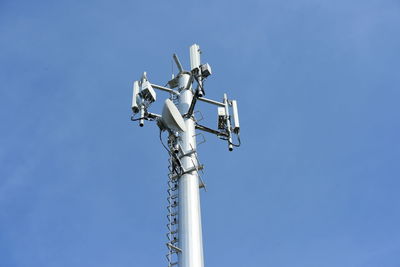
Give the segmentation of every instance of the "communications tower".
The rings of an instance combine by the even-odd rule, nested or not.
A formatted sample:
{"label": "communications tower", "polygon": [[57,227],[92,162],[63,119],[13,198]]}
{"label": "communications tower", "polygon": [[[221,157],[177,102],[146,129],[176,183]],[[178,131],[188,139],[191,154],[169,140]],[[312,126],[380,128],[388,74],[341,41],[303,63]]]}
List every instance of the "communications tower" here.
{"label": "communications tower", "polygon": [[[176,54],[172,55],[179,72],[164,86],[150,83],[145,72],[140,80],[133,82],[132,113],[131,121],[139,121],[139,126],[143,127],[145,121],[155,121],[160,129],[160,139],[162,143],[162,132],[167,132],[168,136],[167,144],[163,144],[169,155],[168,194],[168,223],[167,244],[168,252],[166,256],[168,261],[168,267],[176,266],[183,267],[204,267],[200,202],[199,188],[206,188],[200,174],[204,167],[199,161],[197,153],[196,130],[204,131],[215,135],[221,139],[227,141],[229,152],[240,145],[239,133],[240,129],[238,112],[236,100],[229,100],[225,93],[221,102],[205,98],[204,82],[212,73],[209,63],[201,64],[200,57],[200,47],[194,43],[190,48],[190,70],[185,70]],[[217,130],[200,124],[195,115],[195,108],[198,100],[218,107],[217,112]],[[156,101],[155,89],[166,92],[170,95],[165,101],[161,115],[148,111],[151,104]]]}

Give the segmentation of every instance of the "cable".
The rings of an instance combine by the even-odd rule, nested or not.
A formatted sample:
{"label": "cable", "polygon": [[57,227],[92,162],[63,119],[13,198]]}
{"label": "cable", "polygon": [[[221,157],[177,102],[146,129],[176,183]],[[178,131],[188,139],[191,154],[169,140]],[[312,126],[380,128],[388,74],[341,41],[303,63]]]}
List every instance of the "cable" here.
{"label": "cable", "polygon": [[238,144],[235,144],[229,141],[229,137],[224,136],[220,135],[219,136],[217,135],[219,139],[223,140],[228,141],[229,144],[235,147],[240,147],[241,145],[240,135],[238,134],[237,133]]}
{"label": "cable", "polygon": [[134,120],[132,115],[131,120],[131,121],[135,121],[142,120],[143,119],[148,120],[148,119],[144,117],[135,119]]}
{"label": "cable", "polygon": [[235,144],[231,142],[228,140],[229,144],[234,146],[235,147],[240,147],[241,143],[240,136],[241,135],[237,134],[238,144]]}
{"label": "cable", "polygon": [[159,134],[159,138],[161,143],[168,153],[170,156],[171,154],[171,153],[169,149],[165,145],[162,139],[162,131],[160,128]]}
{"label": "cable", "polygon": [[[193,75],[193,76],[201,89],[205,94],[204,89],[202,85],[199,81],[199,80],[197,76]],[[203,80],[202,81],[203,83]]]}
{"label": "cable", "polygon": [[151,113],[147,113],[147,110],[145,113],[145,117],[143,117],[135,119],[134,118],[136,114],[132,115],[131,117],[131,121],[136,121],[140,120],[144,119],[142,120],[152,121],[157,120],[155,119],[157,118],[148,116],[152,114]]}

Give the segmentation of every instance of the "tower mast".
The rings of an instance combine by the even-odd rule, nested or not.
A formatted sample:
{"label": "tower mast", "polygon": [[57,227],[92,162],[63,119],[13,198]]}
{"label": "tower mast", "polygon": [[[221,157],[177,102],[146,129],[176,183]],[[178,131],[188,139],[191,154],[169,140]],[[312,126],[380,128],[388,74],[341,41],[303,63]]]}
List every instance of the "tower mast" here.
{"label": "tower mast", "polygon": [[[203,267],[203,249],[202,234],[200,200],[199,187],[200,183],[198,171],[193,171],[182,175],[179,179],[179,245],[182,251],[179,257],[179,267]],[[192,116],[188,118],[185,118],[186,132],[181,132],[179,136],[178,142],[183,151],[192,151],[195,152],[181,158],[182,166],[185,170],[193,167],[193,163],[198,164],[197,160],[195,124],[194,117]],[[179,87],[180,91],[178,108],[182,115],[187,113],[193,100],[193,92],[190,84],[189,86],[190,75],[182,72],[179,76]],[[190,50],[191,70],[200,67],[200,55],[198,45],[193,45]]]}

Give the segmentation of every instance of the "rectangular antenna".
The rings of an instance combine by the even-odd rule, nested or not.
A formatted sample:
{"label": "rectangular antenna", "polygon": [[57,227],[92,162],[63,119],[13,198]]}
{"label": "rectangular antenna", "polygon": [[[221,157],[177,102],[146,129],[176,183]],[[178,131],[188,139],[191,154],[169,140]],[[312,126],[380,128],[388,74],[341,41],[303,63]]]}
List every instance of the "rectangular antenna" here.
{"label": "rectangular antenna", "polygon": [[137,81],[135,81],[133,85],[133,89],[132,102],[132,109],[133,113],[138,113],[139,111],[138,101],[139,87],[139,82]]}
{"label": "rectangular antenna", "polygon": [[239,118],[237,105],[237,101],[236,100],[232,100],[231,102],[232,106],[233,116],[233,132],[236,134],[238,134],[240,129]]}
{"label": "rectangular antenna", "polygon": [[199,45],[195,44],[193,44],[190,48],[190,58],[191,70],[192,70],[200,66],[200,49]]}

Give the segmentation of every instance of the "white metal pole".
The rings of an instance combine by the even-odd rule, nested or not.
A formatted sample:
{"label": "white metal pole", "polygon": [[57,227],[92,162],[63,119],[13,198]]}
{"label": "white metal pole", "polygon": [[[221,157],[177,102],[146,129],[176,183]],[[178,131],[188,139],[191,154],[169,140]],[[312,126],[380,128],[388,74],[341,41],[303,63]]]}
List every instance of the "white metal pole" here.
{"label": "white metal pole", "polygon": [[[192,172],[182,175],[179,180],[179,246],[182,251],[179,255],[179,267],[204,267],[201,217],[199,183],[199,179],[197,171]],[[188,111],[193,98],[193,93],[189,85],[190,75],[185,73],[181,73],[179,79],[179,87],[181,91],[179,98],[178,108],[183,115]],[[179,139],[179,143],[184,151],[187,152],[196,149],[195,125],[193,118],[186,118],[185,121],[187,131],[180,134]],[[188,170],[193,167],[193,164],[198,164],[195,153],[182,157],[181,161],[184,169]],[[195,49],[192,45],[190,50],[191,54],[191,63],[195,63],[199,64],[200,59],[199,56],[192,60],[192,55]],[[198,45],[197,48],[196,53],[198,53]]]}

